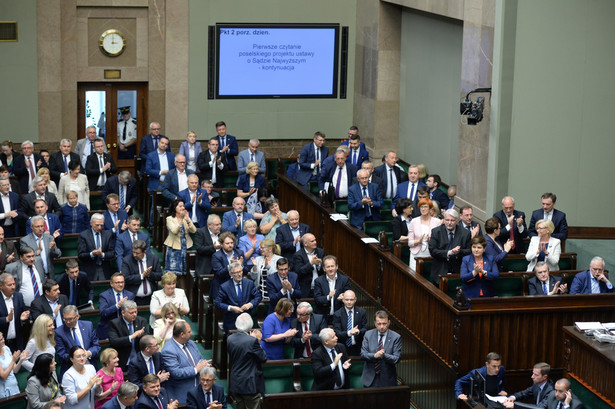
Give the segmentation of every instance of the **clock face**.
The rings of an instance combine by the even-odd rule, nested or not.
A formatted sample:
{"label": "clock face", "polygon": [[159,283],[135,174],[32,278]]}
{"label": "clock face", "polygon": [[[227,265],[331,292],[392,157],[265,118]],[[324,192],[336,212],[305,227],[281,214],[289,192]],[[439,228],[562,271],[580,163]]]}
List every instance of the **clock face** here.
{"label": "clock face", "polygon": [[101,35],[99,45],[102,52],[107,55],[115,57],[120,55],[124,51],[125,47],[125,40],[123,36],[119,31],[115,30],[107,30]]}

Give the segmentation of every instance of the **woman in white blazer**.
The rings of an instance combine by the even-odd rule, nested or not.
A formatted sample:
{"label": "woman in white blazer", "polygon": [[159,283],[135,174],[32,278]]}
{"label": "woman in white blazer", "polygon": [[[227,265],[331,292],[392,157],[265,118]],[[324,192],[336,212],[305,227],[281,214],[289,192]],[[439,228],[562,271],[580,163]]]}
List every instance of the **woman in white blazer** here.
{"label": "woman in white blazer", "polygon": [[544,261],[548,264],[549,271],[559,271],[559,266],[558,264],[561,252],[561,243],[559,239],[550,237],[554,230],[554,224],[549,220],[543,219],[536,222],[536,229],[538,236],[532,237],[526,254],[526,259],[529,263],[526,271],[532,271],[538,261]]}
{"label": "woman in white blazer", "polygon": [[256,258],[252,257],[253,266],[250,272],[250,276],[254,282],[256,287],[260,292],[264,300],[269,300],[266,288],[266,283],[267,277],[277,272],[277,260],[281,258],[280,254],[281,250],[279,245],[278,245],[271,239],[265,239],[260,242],[260,249],[261,255]]}
{"label": "woman in white blazer", "polygon": [[417,205],[421,215],[412,219],[410,225],[408,232],[408,244],[410,248],[410,260],[409,265],[412,270],[416,270],[416,257],[430,257],[428,246],[432,229],[441,225],[441,220],[431,216],[430,211],[433,207],[433,203],[429,198],[424,198],[419,201]]}

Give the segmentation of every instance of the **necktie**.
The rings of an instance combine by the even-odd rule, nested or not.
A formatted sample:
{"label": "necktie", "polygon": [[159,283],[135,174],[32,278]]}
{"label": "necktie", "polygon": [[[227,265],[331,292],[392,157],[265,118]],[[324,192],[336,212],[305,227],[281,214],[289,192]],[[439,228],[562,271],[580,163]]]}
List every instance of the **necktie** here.
{"label": "necktie", "polygon": [[448,236],[448,250],[450,250],[454,247],[453,246],[454,235],[452,231],[449,231]]}
{"label": "necktie", "polygon": [[135,243],[133,242],[137,240],[137,236],[136,233],[132,233],[132,242]]}
{"label": "necktie", "polygon": [[124,142],[126,141],[127,127],[127,121],[124,121],[124,125],[123,132],[122,141]]}
{"label": "necktie", "polygon": [[157,149],[158,145],[158,138],[152,138],[153,144],[154,145],[153,148],[154,152]]}
{"label": "necktie", "polygon": [[221,148],[224,148],[225,146],[225,137],[222,137],[221,140]]}
{"label": "necktie", "polygon": [[[106,180],[106,173],[104,170],[101,174],[100,179],[100,184],[101,186],[105,184]],[[102,155],[99,155],[99,161],[101,170],[104,166],[104,160]]]}
{"label": "necktie", "polygon": [[[352,312],[351,310],[348,314],[347,323],[347,331],[353,330],[352,329]],[[350,335],[346,341],[346,345],[349,347],[353,346],[352,345],[352,335],[351,337]]]}
{"label": "necktie", "polygon": [[[96,245],[97,249],[101,249],[102,248],[101,244],[100,233],[96,233]],[[96,260],[96,264],[98,265],[102,265],[102,259],[99,257],[97,257]]]}
{"label": "necktie", "polygon": [[155,374],[155,371],[153,363],[153,357],[150,357],[149,362],[149,373],[151,374]]}
{"label": "necktie", "polygon": [[357,150],[354,150],[353,153],[353,158],[352,163],[353,165],[357,165],[357,159],[358,155]]}
{"label": "necktie", "polygon": [[389,180],[387,190],[387,198],[393,198],[394,194],[393,193],[393,169],[389,169]]}
{"label": "necktie", "polygon": [[118,303],[119,303],[121,299],[120,294],[121,293],[116,293],[117,304]]}
{"label": "necktie", "polygon": [[120,191],[120,208],[124,209],[126,207],[125,202],[125,187],[122,185],[121,184],[119,189]]}
{"label": "necktie", "polygon": [[[143,291],[144,295],[147,295],[148,293],[148,288],[147,279],[145,276],[143,279]],[[144,271],[144,261],[142,260],[139,261],[141,275],[143,275]]]}
{"label": "necktie", "polygon": [[242,297],[242,291],[241,284],[237,283],[239,284],[236,284],[237,290],[237,296],[240,303],[241,303],[243,298]]}
{"label": "necktie", "polygon": [[[306,340],[305,345],[306,353],[307,357],[311,357],[312,353],[311,350],[310,339]],[[304,322],[304,333],[308,331],[309,331],[308,323],[306,322]]]}
{"label": "necktie", "polygon": [[72,330],[75,343],[75,344],[80,346],[83,347],[83,346],[76,332],[76,328],[73,328]]}
{"label": "necktie", "polygon": [[[336,380],[335,385],[339,388],[342,386],[341,377],[340,371],[338,370],[339,366],[339,362],[338,365],[335,370],[336,378]],[[332,360],[334,363],[336,354],[334,349],[331,349],[330,353]]]}
{"label": "necktie", "polygon": [[[121,299],[121,293],[116,293],[117,301],[117,303],[119,303]],[[121,315],[121,308],[118,308],[117,315],[119,318]]]}
{"label": "necktie", "polygon": [[182,347],[186,355],[192,366],[195,366],[195,362],[187,347],[187,344],[184,344],[183,347]]}
{"label": "necktie", "polygon": [[412,185],[409,197],[412,200],[414,200],[414,197],[415,185],[413,182]]}
{"label": "necktie", "polygon": [[70,280],[72,281],[71,296],[71,304],[77,306],[77,285],[76,280]]}
{"label": "necktie", "polygon": [[343,168],[339,167],[338,170],[338,174],[335,187],[335,195],[336,199],[339,199],[340,197],[340,187],[341,183],[342,171]]}
{"label": "necktie", "polygon": [[591,293],[593,294],[597,294],[601,292],[600,289],[599,281],[592,277],[591,280]]}
{"label": "necktie", "polygon": [[155,397],[154,399],[157,405],[158,409],[163,409],[162,403],[161,402],[159,398],[160,397]]}
{"label": "necktie", "polygon": [[250,162],[254,162],[254,155],[255,154],[251,153],[250,158]]}
{"label": "necktie", "polygon": [[208,391],[207,394],[206,403],[208,404],[212,402],[212,400],[211,391]]}
{"label": "necktie", "polygon": [[94,153],[95,152],[94,148],[94,144],[93,141],[90,141],[90,154]]}
{"label": "necktie", "polygon": [[48,261],[46,256],[45,251],[43,244],[43,240],[41,236],[39,239],[38,237],[39,247],[40,251],[41,249],[41,254],[40,254],[43,265],[46,274],[48,271],[48,265],[47,261]]}
{"label": "necktie", "polygon": [[[365,204],[365,206],[367,210],[368,217],[371,216],[371,210],[368,204]],[[367,188],[368,187],[363,187],[363,197],[368,197]]]}
{"label": "necktie", "polygon": [[34,294],[34,298],[35,298],[39,297],[40,293],[39,290],[38,282],[32,266],[29,266],[29,269],[31,277]]}
{"label": "necktie", "polygon": [[[380,374],[381,370],[381,360],[377,360],[375,363],[374,367],[375,371],[376,374]],[[383,334],[379,334],[379,343],[378,341],[377,351],[383,349]]]}
{"label": "necktie", "polygon": [[510,239],[512,242],[511,250],[513,250],[515,249],[514,234],[514,223],[513,221],[513,226],[511,226],[510,233]]}
{"label": "necktie", "polygon": [[548,295],[548,291],[546,282],[543,282],[543,291],[545,295]]}
{"label": "necktie", "polygon": [[115,223],[117,222],[117,215],[116,213],[112,213],[113,223],[115,227]]}
{"label": "necktie", "polygon": [[[134,327],[132,322],[130,323],[128,323],[129,336],[130,335],[134,334]],[[134,339],[130,339],[131,346],[133,351],[134,351]]]}
{"label": "necktie", "polygon": [[30,155],[27,159],[27,166],[29,170],[31,180],[35,178],[36,176],[33,164],[31,158],[31,156]]}
{"label": "necktie", "polygon": [[[316,148],[316,159],[317,161],[320,160],[320,149],[318,148]],[[321,166],[320,163],[319,163],[316,168],[316,172],[319,173],[320,171]]]}
{"label": "necktie", "polygon": [[65,172],[66,173],[68,173],[69,172],[68,167],[68,161],[66,156],[64,156]]}

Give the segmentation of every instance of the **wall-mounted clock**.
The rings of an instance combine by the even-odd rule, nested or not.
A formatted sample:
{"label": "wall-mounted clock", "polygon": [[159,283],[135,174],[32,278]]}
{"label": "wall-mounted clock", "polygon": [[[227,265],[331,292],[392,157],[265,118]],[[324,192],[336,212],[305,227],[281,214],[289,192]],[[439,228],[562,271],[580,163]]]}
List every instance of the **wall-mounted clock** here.
{"label": "wall-mounted clock", "polygon": [[99,40],[99,47],[102,52],[106,55],[112,57],[116,57],[122,54],[126,47],[126,41],[122,33],[115,29],[110,29],[103,32]]}

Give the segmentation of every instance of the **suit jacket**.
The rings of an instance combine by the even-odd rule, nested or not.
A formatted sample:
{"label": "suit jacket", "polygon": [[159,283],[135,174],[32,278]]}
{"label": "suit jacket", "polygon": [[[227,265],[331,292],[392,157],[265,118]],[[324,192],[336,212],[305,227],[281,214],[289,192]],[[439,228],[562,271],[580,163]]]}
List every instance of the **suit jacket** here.
{"label": "suit jacket", "polygon": [[348,314],[346,308],[343,307],[335,311],[333,319],[333,328],[338,338],[338,341],[346,345],[349,355],[354,356],[359,356],[361,352],[361,347],[365,334],[367,331],[367,322],[366,311],[362,308],[355,305],[353,308],[353,327],[358,326],[360,333],[354,336],[355,344],[350,346],[349,347],[346,343],[349,338],[347,331]]}
{"label": "suit jacket", "polygon": [[[13,172],[19,181],[20,187],[21,192],[28,192],[29,188],[29,170],[25,162],[25,156],[21,154],[13,158]],[[44,161],[41,155],[34,153],[31,155],[33,160],[34,173],[36,174],[40,167],[47,167],[44,163]],[[38,164],[39,161],[43,162],[39,168]]]}
{"label": "suit jacket", "polygon": [[[46,213],[48,227],[50,234],[53,234],[56,230],[60,230],[60,236],[57,238],[60,239],[63,235],[62,226],[59,218],[56,214],[52,213]],[[31,217],[26,222],[26,235],[30,235],[32,233],[31,224]]]}
{"label": "suit jacket", "polygon": [[[560,240],[552,236],[551,235],[548,245],[548,254],[544,257],[550,271],[559,271],[559,265],[558,265],[561,252],[561,244]],[[539,248],[540,239],[537,235],[531,238],[526,255],[526,259],[529,263],[526,271],[533,271],[534,268],[538,260],[537,252]]]}
{"label": "suit jacket", "polygon": [[90,218],[87,207],[83,204],[78,203],[76,211],[76,218],[73,217],[73,209],[70,205],[66,204],[61,207],[63,215],[62,219],[62,232],[65,234],[75,233],[79,233],[90,227]]}
{"label": "suit jacket", "polygon": [[[289,224],[287,223],[276,229],[276,237],[275,242],[280,246],[281,250],[281,256],[286,257],[289,261],[291,270],[295,269],[294,268],[293,264],[293,257],[296,252],[296,247],[294,243],[294,238]],[[310,232],[310,226],[303,223],[299,223],[298,227],[300,238],[305,234]],[[300,249],[302,246],[300,243]]]}
{"label": "suit jacket", "polygon": [[8,241],[4,240],[0,245],[1,254],[0,255],[0,271],[4,271],[7,264],[7,259],[12,253],[14,257],[14,261],[20,259],[17,252],[13,241]]}
{"label": "suit jacket", "polygon": [[[409,242],[417,241],[421,238],[422,234],[421,220],[419,216],[418,218],[411,219],[410,227],[408,233],[408,238]],[[430,226],[431,230],[441,225],[443,221],[433,216],[430,220]],[[422,243],[418,242],[415,246],[410,246],[410,251],[414,254],[418,254],[422,247]]]}
{"label": "suit jacket", "polygon": [[[330,187],[331,185],[334,191],[335,189],[336,180],[333,180],[338,167],[336,162],[332,161],[329,165],[323,167],[318,180],[319,190],[325,190],[325,183],[329,183]],[[347,185],[349,189],[352,184],[352,181],[356,174],[358,170],[356,166],[346,162],[345,166]]]}
{"label": "suit jacket", "polygon": [[[202,151],[197,160],[197,167],[200,171],[199,180],[200,182],[205,179],[211,180],[213,173],[212,168],[210,165],[211,159],[211,155],[209,149],[205,149],[207,150]],[[216,168],[216,182],[214,183],[214,187],[224,187],[224,174],[229,170],[229,166],[227,160],[227,154],[221,154],[221,159],[222,169],[220,169],[217,163],[215,164]]]}
{"label": "suit jacket", "polygon": [[229,378],[230,384],[229,389],[229,393],[248,394],[265,393],[265,384],[261,364],[267,360],[266,354],[257,339],[244,332],[238,332],[230,335],[227,340],[229,360],[230,364]]}
{"label": "suit jacket", "polygon": [[[208,407],[205,397],[203,388],[199,385],[194,388],[188,391],[186,404],[188,409],[204,409]],[[223,409],[227,408],[226,398],[224,390],[222,386],[214,384],[210,391],[212,395],[212,401],[216,401],[221,404]]]}
{"label": "suit jacket", "polygon": [[[94,153],[89,155],[87,159],[85,169],[89,184],[90,190],[97,190],[98,180],[101,175],[99,159],[98,154]],[[117,173],[117,167],[115,163],[111,154],[107,153],[103,153],[103,160],[106,165],[108,161],[111,165],[108,170],[104,172],[107,178],[108,178]]]}
{"label": "suit jacket", "polygon": [[[198,187],[196,193],[196,197],[202,195],[201,201],[195,200],[196,210],[196,214],[198,222],[198,226],[201,227],[207,226],[207,221],[208,213],[211,208],[211,206],[207,192]],[[193,205],[191,201],[190,190],[187,188],[178,193],[178,197],[184,201],[184,206],[191,216],[192,212]]]}
{"label": "suit jacket", "polygon": [[[539,405],[541,408],[550,409],[557,409],[560,402],[556,398],[554,389]],[[583,409],[585,408],[583,404],[576,395],[572,394],[572,399],[569,408],[572,409]]]}
{"label": "suit jacket", "polygon": [[498,267],[498,271],[503,271],[502,261],[508,254],[503,248],[503,246],[499,243],[499,239],[497,237],[497,244],[488,234],[483,237],[486,239],[487,245],[486,249],[484,254],[490,258],[495,262]]}
{"label": "suit jacket", "polygon": [[242,213],[242,224],[236,229],[235,224],[237,221],[237,215],[234,209],[223,213],[222,224],[222,228],[232,233],[236,236],[237,240],[246,233],[241,226],[248,220],[254,220],[254,216],[252,214],[245,212]]}
{"label": "suit jacket", "polygon": [[[410,190],[411,190],[411,183],[407,180],[399,184],[398,182],[397,191],[392,203],[392,208],[394,208],[396,201],[400,198],[407,198]],[[414,194],[416,200],[417,196],[418,187],[426,184],[418,180],[416,183]]]}
{"label": "suit jacket", "polygon": [[5,213],[11,210],[16,210],[18,214],[16,218],[12,218],[12,223],[9,227],[5,224],[7,219],[0,219],[0,225],[5,231],[5,237],[16,237],[21,236],[19,229],[19,220],[25,216],[20,205],[20,199],[19,194],[11,191],[9,194],[10,209],[5,209],[2,200],[0,200],[0,213]]}
{"label": "suit jacket", "polygon": [[[132,352],[130,358],[131,364],[127,367],[127,377],[128,381],[142,388],[143,382],[143,377],[149,373],[149,369],[142,354],[138,353]],[[154,373],[157,373],[166,369],[163,362],[161,353],[158,352],[152,355],[151,359],[153,359]]]}
{"label": "suit jacket", "polygon": [[[129,330],[122,316],[119,317],[112,319],[109,324],[109,336],[110,346],[118,351],[119,363],[120,367],[125,368],[132,350],[132,344],[129,338]],[[145,327],[144,335],[150,333],[146,319],[138,315],[133,323],[133,327],[135,332]],[[139,342],[141,337],[137,337],[132,341],[134,344],[134,350],[139,353],[140,350]]]}
{"label": "suit jacket", "polygon": [[[33,191],[22,196],[21,202],[23,214],[28,217],[31,217],[36,215],[34,208],[34,202],[37,197],[37,193]],[[61,214],[61,207],[59,203],[55,194],[45,191],[44,198],[46,203],[48,207],[48,213],[53,213],[60,218]]]}
{"label": "suit jacket", "polygon": [[[520,211],[514,210],[513,213],[514,218],[513,225],[513,236],[515,247],[508,253],[515,254],[519,254],[524,251],[525,247],[523,239],[528,236],[528,229],[526,223],[525,213]],[[493,214],[493,216],[498,218],[502,227],[500,231],[500,235],[498,237],[501,243],[505,243],[510,237],[510,231],[506,229],[508,222],[508,218],[502,209],[501,210]],[[519,217],[523,217],[523,232],[520,233],[517,224],[517,220]]]}
{"label": "suit jacket", "polygon": [[[190,146],[188,141],[184,141],[180,144],[179,153],[180,155],[184,155],[186,157],[186,161],[188,162]],[[194,158],[195,164],[199,155],[202,151],[202,147],[200,142],[196,141],[194,144]]]}
{"label": "suit jacket", "polygon": [[[221,248],[213,254],[211,259],[212,271],[214,275],[214,279],[211,284],[211,289],[210,296],[215,300],[221,285],[231,279],[228,270],[228,260],[226,254]],[[244,256],[244,254],[241,250],[233,249],[232,254],[232,258],[239,258]],[[244,267],[245,269],[245,262]]]}
{"label": "suit jacket", "polygon": [[[61,151],[58,151],[50,155],[49,164],[50,178],[58,185],[62,173],[66,173],[65,165],[64,161],[64,157]],[[69,157],[67,163],[73,160],[77,160],[80,161],[80,158],[78,154],[74,152],[70,152]],[[84,169],[82,167],[81,172],[84,173]]]}
{"label": "suit jacket", "polygon": [[[36,376],[31,376],[27,379],[27,383],[25,391],[28,402],[27,408],[31,409],[44,407],[45,404],[53,399],[53,394],[55,393],[49,386],[43,387],[38,377]],[[56,372],[53,372],[52,375],[59,386],[60,382],[58,381]],[[59,396],[60,392],[56,395]]]}
{"label": "suit jacket", "polygon": [[[90,203],[90,189],[88,179],[85,174],[79,174],[75,180],[77,186],[74,190],[80,191],[80,203],[84,205],[89,210],[91,206]],[[60,180],[58,188],[58,193],[57,195],[58,203],[62,206],[68,203],[66,195],[71,189],[71,179],[70,175],[64,175]],[[98,209],[91,209],[94,210],[100,210]]]}
{"label": "suit jacket", "polygon": [[256,308],[262,299],[261,293],[260,293],[251,279],[243,278],[241,282],[242,292],[242,300],[238,299],[234,280],[228,280],[220,286],[214,301],[216,307],[224,312],[224,328],[226,332],[235,329],[235,321],[239,314],[228,310],[228,306],[236,306],[240,307],[247,303],[251,303],[254,309]]}
{"label": "suit jacket", "polygon": [[[384,198],[385,193],[386,193],[383,187],[383,183],[382,179],[378,176],[374,174],[372,174],[369,180],[369,183],[373,183],[377,185],[380,191],[382,197]],[[352,184],[354,184],[359,183],[355,175],[352,180]]]}
{"label": "suit jacket", "polygon": [[[327,279],[327,275],[323,274],[316,279],[314,283],[314,311],[318,314],[320,314],[326,317],[328,322],[333,319],[333,316],[330,312],[330,306],[331,300],[327,299],[329,292],[329,285]],[[343,306],[343,303],[337,299],[342,293],[350,289],[350,283],[348,277],[342,274],[338,270],[335,286],[336,291],[333,298],[334,302],[334,306],[333,310],[336,311]]]}
{"label": "suit jacket", "polygon": [[[145,170],[149,178],[148,181],[148,190],[156,190],[161,188],[160,179],[160,174],[161,170],[160,161],[157,149],[147,154],[145,165]],[[166,155],[169,172],[176,167],[174,162],[175,156],[172,152],[168,151],[167,150]]]}
{"label": "suit jacket", "polygon": [[534,384],[522,391],[513,394],[515,401],[529,401],[533,404],[537,404],[537,397],[539,406],[548,396],[554,389],[554,382],[548,378],[541,392],[540,385]]}
{"label": "suit jacket", "polygon": [[[16,293],[20,291],[21,286],[22,282],[22,273],[23,263],[19,259],[15,262],[11,263],[6,266],[5,271],[13,276],[15,280],[15,288]],[[39,273],[39,277],[43,283],[45,279],[44,268],[40,257],[35,258],[34,266]]]}
{"label": "suit jacket", "polygon": [[438,187],[434,191],[430,192],[430,199],[433,200],[437,201],[440,209],[443,210],[449,209],[448,208],[450,200],[447,194],[445,193]]}
{"label": "suit jacket", "polygon": [[[135,178],[130,178],[128,185],[126,187],[126,193],[125,202],[126,206],[130,206],[132,210],[135,206],[138,198],[137,183]],[[120,185],[118,179],[118,175],[115,175],[108,178],[102,190],[102,202],[106,204],[106,195],[113,193],[120,195]]]}
{"label": "suit jacket", "polygon": [[[125,278],[125,289],[137,295],[138,288],[142,286],[141,274],[138,262],[136,260],[132,255],[124,258],[122,264],[121,271]],[[158,281],[160,281],[162,275],[162,271],[158,257],[149,252],[146,255],[146,268],[152,267],[152,270],[147,279],[150,287],[150,295],[158,289]]]}
{"label": "suit jacket", "polygon": [[[274,312],[278,301],[282,298],[287,298],[287,296],[283,295],[281,291],[282,289],[282,281],[277,273],[272,275],[268,276],[266,283],[267,293],[270,300],[268,315]],[[303,297],[302,292],[298,283],[298,278],[297,274],[293,272],[289,272],[287,278],[293,288],[293,292],[290,294],[290,298],[296,306],[298,300]]]}
{"label": "suit jacket", "polygon": [[[550,235],[560,240],[566,240],[568,233],[568,227],[565,213],[557,209],[553,209],[553,215],[551,220],[555,227],[554,232]],[[538,235],[535,227],[537,221],[541,220],[544,216],[544,212],[541,208],[537,210],[533,211],[529,227],[529,236],[532,237]]]}
{"label": "suit jacket", "polygon": [[459,274],[461,269],[462,258],[471,253],[471,248],[470,243],[471,239],[470,234],[467,230],[462,228],[457,225],[454,231],[454,237],[451,249],[460,245],[460,250],[456,255],[447,256],[449,245],[448,234],[448,230],[444,224],[432,229],[429,245],[429,252],[433,259],[431,277],[434,283],[438,284],[440,275],[445,275],[451,272]]}
{"label": "suit jacket", "polygon": [[[90,228],[81,232],[78,239],[78,257],[80,261],[81,270],[87,273],[89,278],[92,279],[96,272],[96,259],[99,257],[91,258],[90,256],[90,252],[96,249],[95,240],[92,229]],[[109,231],[103,230],[100,232],[101,238],[101,246],[103,253],[102,266],[106,278],[110,278],[112,273],[110,261],[115,257],[115,235]]]}
{"label": "suit jacket", "polygon": [[[322,345],[312,353],[311,363],[314,376],[314,380],[311,391],[324,390],[333,390],[335,386],[336,382],[339,378],[339,365],[332,371],[331,366],[333,360],[324,345]],[[339,342],[333,349],[338,353],[342,352],[342,357],[338,363],[342,364],[348,360],[348,355],[345,346]],[[344,383],[340,389],[349,389],[349,369],[344,371]]]}
{"label": "suit jacket", "polygon": [[499,277],[499,271],[495,262],[484,254],[483,259],[483,270],[487,272],[481,276],[477,275],[473,276],[472,272],[474,268],[475,259],[472,253],[462,258],[461,275],[461,280],[463,284],[463,290],[467,299],[481,297],[480,293],[482,289],[483,297],[490,297],[497,296],[497,292],[495,286],[495,282]]}
{"label": "suit jacket", "polygon": [[[93,302],[94,298],[94,290],[88,278],[86,273],[80,271],[77,280],[76,284],[77,288],[77,302],[71,305],[79,306],[90,300]],[[58,282],[61,294],[64,294],[67,298],[70,304],[70,279],[67,274],[62,274]],[[83,296],[84,291],[86,295],[86,299]]]}
{"label": "suit jacket", "polygon": [[[388,168],[386,164],[382,164],[382,165],[375,167],[373,173],[381,179],[383,192],[382,193],[383,198],[387,198],[386,193],[388,190],[389,180],[388,175],[388,171],[387,173]],[[397,185],[407,180],[407,174],[401,171],[401,169],[397,166],[393,166],[393,172],[396,176],[397,180]],[[393,199],[395,198],[395,194],[394,196],[389,198]]]}
{"label": "suit jacket", "polygon": [[[146,134],[141,140],[139,152],[139,156],[142,160],[144,164],[148,154],[152,152],[157,150],[158,147],[153,145],[153,139],[151,134]],[[167,148],[167,152],[171,152],[171,148],[170,143]],[[161,134],[158,137],[158,141],[162,137],[167,137]]]}
{"label": "suit jacket", "polygon": [[[237,169],[239,176],[245,173],[247,169],[247,165],[250,163],[250,157],[251,153],[249,149],[239,152],[237,159]],[[257,150],[254,154],[254,162],[257,162],[259,166],[259,173],[266,173],[266,165],[265,156],[262,151]]]}
{"label": "suit jacket", "polygon": [[[196,257],[196,271],[199,276],[210,274],[212,274],[212,256],[217,251],[212,240],[207,224],[200,227],[195,234],[194,239],[194,246],[197,254]],[[220,233],[222,233],[221,229]]]}
{"label": "suit jacket", "polygon": [[195,365],[203,359],[194,341],[189,340],[186,345],[189,352],[193,359],[194,363],[190,362],[185,352],[173,338],[165,343],[161,352],[162,360],[170,375],[165,384],[170,396],[182,403],[186,402],[187,393],[197,385],[196,380],[199,375],[195,373]]}
{"label": "suit jacket", "polygon": [[[397,381],[396,368],[395,366],[401,357],[402,342],[401,337],[398,333],[389,329],[387,331],[383,347],[385,354],[381,359],[380,374],[381,386],[397,386]],[[375,365],[378,359],[373,358],[378,349],[379,339],[379,333],[377,329],[372,329],[366,332],[361,349],[361,359],[365,361],[361,379],[364,386],[367,387],[371,386],[376,375],[375,370]]]}
{"label": "suit jacket", "polygon": [[[225,154],[227,160],[228,166],[228,170],[237,170],[237,167],[235,158],[238,154],[239,150],[237,142],[236,137],[232,136],[233,135],[225,134],[226,143],[229,147],[228,151]],[[221,138],[218,134],[216,137],[219,143],[219,152],[223,147]]]}
{"label": "suit jacket", "polygon": [[363,223],[370,214],[373,220],[381,220],[380,209],[384,206],[383,198],[377,185],[373,183],[368,183],[367,189],[368,194],[372,201],[372,206],[365,205],[361,202],[363,197],[363,187],[359,184],[352,185],[349,189],[348,204],[349,211],[351,209],[351,224],[359,229],[363,229]]}
{"label": "suit jacket", "polygon": [[[575,274],[569,292],[571,294],[591,294],[591,272],[588,270]],[[600,289],[600,293],[611,293],[614,291],[613,286],[609,289],[605,283],[601,281],[599,284]],[[605,272],[605,274],[608,279],[608,276]]]}
{"label": "suit jacket", "polygon": [[[316,161],[315,152],[315,146],[313,142],[303,146],[300,152],[299,166],[299,170],[297,176],[297,181],[303,185],[307,185],[313,174],[314,169],[310,167]],[[322,163],[327,156],[329,151],[327,147],[323,145],[319,148],[320,152],[321,169],[322,171]],[[317,177],[320,175],[317,173]]]}
{"label": "suit jacket", "polygon": [[354,151],[351,147],[346,163],[355,165],[358,169],[360,169],[363,162],[365,161],[369,161],[369,154],[365,147],[360,145],[356,163],[353,163],[353,159]]}
{"label": "suit jacket", "polygon": [[[120,309],[116,307],[117,302],[114,290],[111,287],[100,294],[99,299],[99,304],[100,320],[96,330],[97,336],[101,339],[108,339],[108,334],[109,322],[113,319],[121,317]],[[122,298],[125,297],[129,300],[134,301],[136,296],[131,292],[124,290],[122,293]]]}
{"label": "suit jacket", "polygon": [[[30,309],[31,313],[30,315],[32,320],[36,320],[37,317],[43,314],[46,314],[52,317],[55,325],[56,321],[54,317],[54,314],[45,295],[43,294],[35,299],[34,299],[31,305]],[[58,301],[59,305],[61,305],[59,313],[63,320],[63,308],[69,304],[68,299],[65,295],[61,294],[60,293]]]}
{"label": "suit jacket", "polygon": [[[178,196],[179,192],[178,172],[176,168],[170,170],[165,177],[164,182],[162,188],[162,195],[169,200],[169,202],[173,201]],[[191,169],[185,168],[184,173],[185,171],[186,177],[194,173]]]}
{"label": "suit jacket", "polygon": [[[119,403],[117,395],[115,396],[114,396],[103,404],[100,409],[121,409],[121,407]],[[133,409],[132,405],[131,407],[127,407],[126,409]]]}
{"label": "suit jacket", "polygon": [[[90,142],[87,137],[78,140],[76,146],[75,151],[79,157],[80,162],[82,165],[82,172],[85,172],[85,164],[86,162],[82,160],[85,150],[86,152],[86,147]],[[107,152],[107,148],[105,143],[104,148],[104,152]],[[91,153],[94,152],[93,148]],[[86,156],[86,160],[87,162],[87,158]]]}
{"label": "suit jacket", "polygon": [[[477,236],[483,236],[482,227],[477,222],[473,220],[471,223],[471,227],[472,229],[476,227],[477,226],[479,227]],[[467,229],[461,220],[458,223],[458,225],[469,232],[471,236],[471,234],[469,230],[467,230]]]}
{"label": "suit jacket", "polygon": [[[117,230],[113,235],[117,236],[122,233],[121,228],[125,220],[126,222],[129,214],[123,209],[121,208],[117,210],[116,216],[119,221],[117,228]],[[111,213],[108,209],[103,213],[104,217],[104,223],[103,228],[104,230],[113,232],[113,230],[115,227]]]}
{"label": "suit jacket", "polygon": [[[310,340],[311,351],[314,351],[322,345],[319,335],[321,330],[327,327],[327,323],[322,315],[312,313],[308,321],[308,328],[312,333],[312,337]],[[298,321],[296,317],[291,320],[291,328],[297,329],[297,332],[291,340],[291,344],[295,350],[294,359],[303,358],[303,352],[305,348],[305,344],[302,339],[304,331],[304,324]]]}
{"label": "suit jacket", "polygon": [[[158,409],[157,403],[149,396],[145,393],[141,393],[137,401],[133,407],[135,409]],[[158,397],[160,400],[163,409],[166,409],[168,404],[170,403],[170,396],[165,387],[161,387]]]}
{"label": "suit jacket", "polygon": [[[20,320],[20,316],[27,308],[25,305],[22,294],[16,290],[13,295],[13,318],[15,322],[16,343],[21,351],[25,345],[23,341],[23,332]],[[3,335],[5,340],[7,340],[9,325],[10,323],[5,320],[9,313],[5,302],[4,295],[0,290],[0,331]]]}
{"label": "suit jacket", "polygon": [[[528,279],[529,295],[546,295],[543,290],[543,283],[535,276]],[[555,284],[559,281],[561,285],[562,281],[561,278],[558,276],[549,275],[547,287],[549,292],[553,291]]]}
{"label": "suit jacket", "polygon": [[[294,268],[293,269],[298,276],[298,281],[304,298],[306,298],[310,296],[314,267],[309,261],[309,257],[304,247],[294,254],[292,259]],[[316,256],[320,259],[324,258],[325,254],[324,250],[320,248],[316,248],[314,251]],[[317,273],[320,277],[324,273],[321,262],[321,265],[317,267]]]}
{"label": "suit jacket", "polygon": [[408,226],[404,218],[403,220],[401,215],[396,216],[398,217],[393,218],[392,222],[393,236],[393,241],[398,240],[403,236],[408,236]]}
{"label": "suit jacket", "polygon": [[[46,276],[49,278],[55,278],[55,273],[53,264],[53,260],[62,256],[61,250],[60,250],[58,241],[56,245],[52,251],[50,248],[50,243],[54,241],[53,236],[44,232],[42,236],[43,245],[42,245],[45,250],[46,258],[47,269]],[[38,250],[38,242],[36,237],[33,232],[26,236],[22,237],[20,241],[20,247],[27,246],[32,247],[35,251],[35,255]],[[37,256],[41,261],[42,264],[45,260],[42,259],[41,256]]]}
{"label": "suit jacket", "polygon": [[[56,350],[61,366],[61,377],[72,365],[69,356],[71,348],[77,344],[74,339],[72,331],[67,326],[63,325],[55,329]],[[91,322],[87,321],[79,320],[77,324],[81,334],[85,349],[91,352],[91,356],[88,362],[96,368],[98,368],[98,356],[101,349],[98,338]]]}
{"label": "suit jacket", "polygon": [[[132,256],[132,243],[131,234],[128,229],[116,236],[115,250],[116,260],[118,267],[122,267],[123,260],[125,256]],[[149,236],[145,233],[139,230],[137,233],[137,239],[142,240],[146,242],[147,246],[146,252],[150,252],[150,247]]]}

